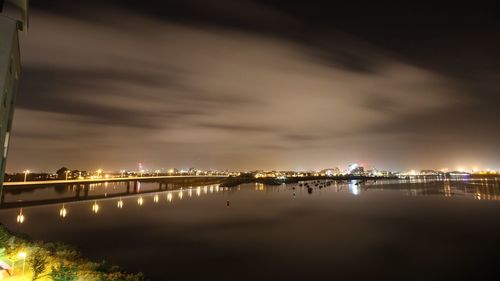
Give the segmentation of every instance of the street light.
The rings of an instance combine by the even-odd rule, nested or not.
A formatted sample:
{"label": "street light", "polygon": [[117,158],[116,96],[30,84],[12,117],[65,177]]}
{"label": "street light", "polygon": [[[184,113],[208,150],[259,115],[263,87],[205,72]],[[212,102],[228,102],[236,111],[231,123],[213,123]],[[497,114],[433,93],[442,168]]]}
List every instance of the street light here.
{"label": "street light", "polygon": [[66,178],[66,182],[68,179],[68,175],[71,171],[70,170],[66,170],[65,172],[66,176],[65,180]]}
{"label": "street light", "polygon": [[29,170],[25,170],[24,173],[24,182],[28,181],[27,180],[27,175],[31,172]]}
{"label": "street light", "polygon": [[23,259],[23,267],[22,265],[23,270],[23,274],[22,274],[24,278],[25,268],[25,263],[27,255],[26,252],[20,252],[18,255],[19,257]]}

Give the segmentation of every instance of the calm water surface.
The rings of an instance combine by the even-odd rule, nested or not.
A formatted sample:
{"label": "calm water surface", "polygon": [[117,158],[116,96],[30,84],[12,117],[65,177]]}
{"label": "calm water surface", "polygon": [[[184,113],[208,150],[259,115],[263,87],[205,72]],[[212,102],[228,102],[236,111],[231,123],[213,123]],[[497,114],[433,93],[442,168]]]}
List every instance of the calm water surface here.
{"label": "calm water surface", "polygon": [[[28,234],[32,238],[47,241],[61,241],[78,247],[86,257],[96,260],[106,259],[132,272],[142,271],[150,280],[298,280],[364,280],[430,280],[477,279],[496,272],[500,250],[500,204],[499,179],[467,181],[387,181],[369,182],[357,185],[353,182],[333,182],[328,186],[310,184],[312,193],[297,184],[267,186],[260,184],[247,184],[232,188],[223,188],[216,185],[187,187],[169,186],[169,190],[157,191],[158,183],[142,183],[136,191],[144,194],[123,194],[127,185],[123,183],[97,184],[81,189],[71,186],[53,187],[15,193],[8,192],[4,195],[3,208],[0,212],[0,222],[13,230]],[[22,211],[14,203],[42,200],[48,205],[23,207],[24,223],[16,223],[16,217]],[[76,195],[80,199],[106,197],[99,199],[70,202]],[[55,203],[58,199],[66,203]]]}

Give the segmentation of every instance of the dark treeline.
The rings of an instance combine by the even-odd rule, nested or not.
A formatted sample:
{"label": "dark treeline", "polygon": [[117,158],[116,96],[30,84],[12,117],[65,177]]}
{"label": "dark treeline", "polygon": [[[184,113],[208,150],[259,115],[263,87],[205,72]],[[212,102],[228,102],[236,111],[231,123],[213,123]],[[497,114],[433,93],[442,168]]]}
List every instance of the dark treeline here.
{"label": "dark treeline", "polygon": [[9,182],[34,181],[55,180],[71,179],[75,179],[81,177],[85,177],[88,175],[88,171],[75,170],[71,170],[65,167],[63,167],[52,173],[43,172],[39,173],[35,173],[28,171],[19,172],[10,174],[6,173],[4,176],[4,181]]}
{"label": "dark treeline", "polygon": [[229,177],[220,185],[223,187],[233,187],[241,184],[248,183],[261,183],[269,185],[275,185],[296,183],[304,181],[321,180],[366,180],[389,179],[395,179],[398,177],[384,177],[362,176],[349,175],[337,176],[317,176],[295,177],[288,177],[281,179],[276,178],[272,177],[267,177],[255,178],[253,174],[244,174],[234,177]]}
{"label": "dark treeline", "polygon": [[500,180],[500,175],[496,174],[470,174],[462,176],[452,176],[449,174],[445,174],[439,177],[434,175],[426,176],[399,177],[395,176],[368,176],[350,175],[328,176],[317,176],[295,177],[278,178],[272,177],[265,177],[255,178],[253,173],[246,173],[239,176],[229,177],[224,180],[221,185],[223,187],[232,187],[246,183],[261,183],[269,185],[275,185],[296,183],[304,181],[321,180],[336,180],[340,181],[351,180],[363,180],[361,181],[370,180],[395,179],[407,180],[412,178],[421,179],[459,179],[463,180],[472,179],[485,179]]}

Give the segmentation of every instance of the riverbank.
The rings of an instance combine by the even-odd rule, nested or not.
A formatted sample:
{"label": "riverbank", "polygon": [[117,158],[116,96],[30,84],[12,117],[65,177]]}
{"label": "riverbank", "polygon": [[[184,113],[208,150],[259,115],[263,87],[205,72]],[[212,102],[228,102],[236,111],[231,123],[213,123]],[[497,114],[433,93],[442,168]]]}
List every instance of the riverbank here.
{"label": "riverbank", "polygon": [[354,176],[350,175],[346,176],[321,176],[299,177],[288,177],[284,178],[266,177],[255,178],[254,176],[250,175],[241,175],[243,176],[230,177],[226,178],[221,184],[222,187],[233,187],[241,184],[250,183],[260,183],[268,185],[272,185],[287,184],[310,181],[319,180],[370,180],[393,179],[398,179],[395,177],[380,177],[358,176]]}
{"label": "riverbank", "polygon": [[290,184],[318,180],[349,181],[352,180],[364,181],[391,180],[397,179],[404,180],[428,180],[437,179],[444,180],[442,179],[451,180],[476,180],[480,179],[491,180],[500,180],[500,176],[494,174],[490,175],[474,174],[454,176],[446,175],[442,177],[433,175],[409,176],[404,177],[388,176],[359,176],[351,175],[329,176],[320,176],[298,177],[287,177],[283,178],[271,177],[262,177],[256,178],[251,174],[243,174],[239,176],[228,177],[221,182],[221,187],[233,187],[241,184],[250,183],[260,183],[268,185]]}
{"label": "riverbank", "polygon": [[2,225],[0,225],[0,280],[43,280],[67,281],[71,280],[94,281],[140,281],[144,280],[142,273],[134,274],[126,273],[116,266],[111,265],[105,262],[94,262],[86,259],[75,249],[70,246],[60,243],[46,243],[39,241],[33,241],[27,237],[14,233],[10,231]]}

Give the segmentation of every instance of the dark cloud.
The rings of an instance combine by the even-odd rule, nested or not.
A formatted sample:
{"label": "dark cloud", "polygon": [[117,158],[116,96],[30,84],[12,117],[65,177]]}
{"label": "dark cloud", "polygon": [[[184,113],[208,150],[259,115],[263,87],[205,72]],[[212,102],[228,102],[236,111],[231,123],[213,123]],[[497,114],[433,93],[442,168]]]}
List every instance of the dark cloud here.
{"label": "dark cloud", "polygon": [[[51,112],[81,116],[88,122],[145,127],[154,126],[148,119],[149,113],[131,114],[131,109],[119,109],[99,103],[99,98],[110,93],[122,94],[109,86],[114,83],[132,83],[140,85],[147,85],[160,86],[160,81],[150,76],[129,72],[120,72],[110,69],[98,69],[90,70],[42,67],[34,67],[27,65],[23,70],[23,85],[17,103],[18,108],[30,110]],[[96,103],[89,103],[84,100],[74,98],[75,91],[91,96],[95,99]],[[171,119],[177,115],[191,114],[190,112],[168,112]]]}
{"label": "dark cloud", "polygon": [[136,162],[147,160],[153,165],[190,166],[245,169],[258,168],[319,168],[362,160],[384,167],[439,168],[443,165],[497,165],[499,134],[496,108],[500,98],[499,86],[500,70],[498,22],[489,5],[465,1],[448,5],[403,4],[399,2],[346,2],[318,1],[314,3],[271,1],[89,1],[71,2],[54,0],[34,2],[30,33],[21,38],[24,69],[9,165],[10,170],[25,169],[31,154],[38,158],[32,169],[52,169],[69,156],[73,165],[85,168],[133,168]]}
{"label": "dark cloud", "polygon": [[383,95],[376,94],[372,94],[374,95],[368,97],[364,100],[362,102],[365,107],[370,110],[374,110],[375,111],[388,113],[393,112],[396,110],[399,105],[393,100]]}

